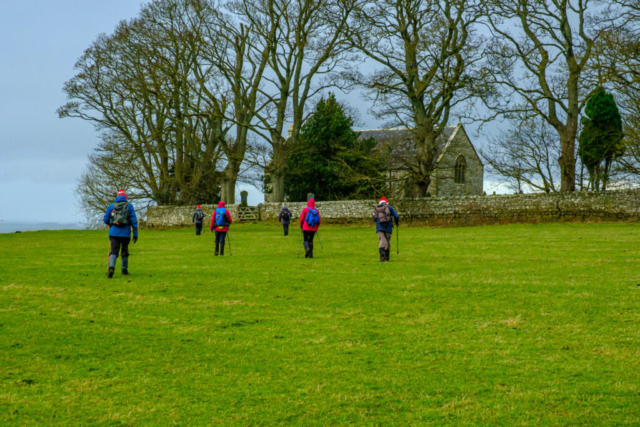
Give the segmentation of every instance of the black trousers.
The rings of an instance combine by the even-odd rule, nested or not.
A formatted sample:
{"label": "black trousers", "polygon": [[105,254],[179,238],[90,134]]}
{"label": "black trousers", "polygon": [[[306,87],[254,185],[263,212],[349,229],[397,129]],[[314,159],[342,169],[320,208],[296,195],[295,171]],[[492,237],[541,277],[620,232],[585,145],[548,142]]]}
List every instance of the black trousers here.
{"label": "black trousers", "polygon": [[195,223],[196,236],[197,235],[201,235],[201,232],[203,227],[203,223]]}
{"label": "black trousers", "polygon": [[309,231],[303,230],[303,241],[308,243],[312,245],[313,244],[313,240],[316,233],[316,231]]}
{"label": "black trousers", "polygon": [[119,254],[123,257],[129,257],[129,245],[131,238],[126,237],[109,236],[110,243],[111,249],[110,255],[114,255],[117,257]]}
{"label": "black trousers", "polygon": [[288,236],[289,228],[289,224],[283,224],[284,234],[284,236]]}

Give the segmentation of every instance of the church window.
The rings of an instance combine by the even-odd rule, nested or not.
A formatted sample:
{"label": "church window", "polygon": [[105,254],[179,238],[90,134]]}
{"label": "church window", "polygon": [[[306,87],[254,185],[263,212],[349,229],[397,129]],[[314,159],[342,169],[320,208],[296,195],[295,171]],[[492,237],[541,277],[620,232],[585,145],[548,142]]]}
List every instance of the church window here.
{"label": "church window", "polygon": [[465,158],[463,155],[459,155],[456,161],[455,168],[455,175],[454,182],[458,184],[465,183],[466,175],[466,171],[467,163]]}

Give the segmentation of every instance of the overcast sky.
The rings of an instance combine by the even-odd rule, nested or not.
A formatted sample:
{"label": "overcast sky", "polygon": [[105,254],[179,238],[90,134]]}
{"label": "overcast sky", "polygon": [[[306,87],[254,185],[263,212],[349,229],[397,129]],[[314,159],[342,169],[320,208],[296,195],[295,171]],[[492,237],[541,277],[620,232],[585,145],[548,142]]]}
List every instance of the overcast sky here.
{"label": "overcast sky", "polygon": [[84,169],[87,155],[99,141],[91,125],[80,120],[58,118],[54,111],[66,101],[61,89],[64,82],[73,76],[73,64],[99,33],[112,31],[120,20],[134,16],[143,2],[134,0],[0,0],[0,218],[5,221],[54,222],[80,222],[73,190],[76,180]]}
{"label": "overcast sky", "polygon": [[[55,112],[67,100],[62,91],[63,83],[74,75],[73,67],[76,60],[100,33],[110,33],[119,21],[136,16],[143,0],[0,0],[0,218],[6,222],[83,222],[73,192],[77,180],[84,169],[87,156],[98,143],[97,134],[91,125],[79,119],[59,119]],[[368,106],[356,95],[340,96],[360,111],[363,127],[368,128],[380,126],[366,112]],[[249,187],[250,205],[263,202],[263,197],[254,187]]]}

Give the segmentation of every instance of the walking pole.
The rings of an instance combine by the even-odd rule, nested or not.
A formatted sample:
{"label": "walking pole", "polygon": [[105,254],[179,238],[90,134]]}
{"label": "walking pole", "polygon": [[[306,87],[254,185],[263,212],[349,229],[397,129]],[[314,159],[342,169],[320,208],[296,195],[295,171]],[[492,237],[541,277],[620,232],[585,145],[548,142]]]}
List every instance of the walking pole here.
{"label": "walking pole", "polygon": [[227,237],[229,240],[229,251],[231,257],[232,255],[232,249],[231,244],[230,235],[227,231]]}
{"label": "walking pole", "polygon": [[397,224],[398,231],[397,232],[397,255],[399,255],[399,224]]}
{"label": "walking pole", "polygon": [[319,233],[317,230],[316,233],[318,235],[318,239],[321,245],[322,250],[323,248],[323,246],[320,238]]}
{"label": "walking pole", "polygon": [[299,257],[301,248],[304,240],[304,236],[301,228],[301,232],[302,242],[300,242],[300,243],[298,251],[298,259]]}

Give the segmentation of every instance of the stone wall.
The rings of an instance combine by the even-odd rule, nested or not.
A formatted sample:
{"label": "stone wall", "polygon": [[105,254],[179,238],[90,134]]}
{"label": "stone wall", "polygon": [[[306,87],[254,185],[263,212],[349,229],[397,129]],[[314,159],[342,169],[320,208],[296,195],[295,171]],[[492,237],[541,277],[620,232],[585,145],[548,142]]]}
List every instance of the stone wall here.
{"label": "stone wall", "polygon": [[[640,221],[640,190],[626,190],[601,193],[587,192],[568,193],[450,197],[432,197],[423,199],[390,201],[402,218],[402,222],[438,226],[458,226],[517,223],[604,221]],[[323,220],[328,223],[371,223],[372,211],[376,201],[316,202]],[[276,221],[282,204],[260,204],[261,220]],[[288,205],[296,218],[307,203],[289,203]]]}
{"label": "stone wall", "polygon": [[[640,190],[626,190],[600,193],[584,192],[549,194],[504,195],[452,197],[433,197],[421,199],[390,201],[402,217],[402,222],[438,226],[458,226],[517,223],[604,221],[640,221]],[[349,201],[317,202],[317,206],[325,223],[342,223],[371,224],[372,210],[377,201]],[[195,206],[186,207],[150,207],[147,214],[146,226],[155,227],[169,227],[190,225]],[[266,203],[259,206],[261,220],[276,222],[281,207],[280,203]],[[289,208],[297,219],[307,203],[288,203]],[[203,210],[208,216],[205,221],[209,221],[214,210],[214,205],[203,205]],[[227,206],[235,222],[238,216],[238,205]]]}
{"label": "stone wall", "polygon": [[[196,204],[192,206],[153,206],[148,208],[146,221],[144,222],[145,227],[157,227],[161,228],[187,226],[191,226],[193,214],[196,208]],[[203,222],[208,225],[210,222],[217,205],[201,205],[202,211],[207,215]],[[231,216],[233,221],[237,221],[238,217],[238,210],[239,204],[231,204],[226,206]]]}

